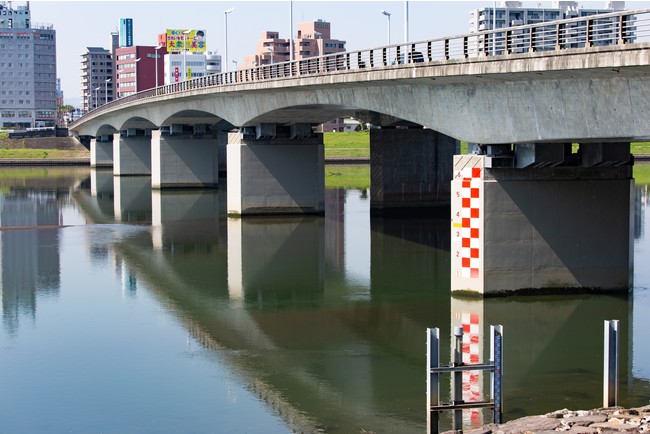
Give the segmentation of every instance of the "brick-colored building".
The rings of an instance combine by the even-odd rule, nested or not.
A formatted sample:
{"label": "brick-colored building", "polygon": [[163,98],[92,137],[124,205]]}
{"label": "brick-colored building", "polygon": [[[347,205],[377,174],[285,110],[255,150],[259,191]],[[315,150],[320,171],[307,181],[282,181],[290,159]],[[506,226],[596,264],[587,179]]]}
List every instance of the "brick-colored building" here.
{"label": "brick-colored building", "polygon": [[[345,51],[346,42],[331,38],[331,26],[329,22],[320,19],[298,24],[296,37],[293,41],[294,60],[296,60],[341,52]],[[262,32],[261,38],[258,42],[255,54],[247,56],[239,67],[244,68],[290,61],[290,39],[279,38],[279,32],[273,31]]]}
{"label": "brick-colored building", "polygon": [[156,59],[156,51],[154,46],[131,46],[129,47],[121,47],[116,50],[116,63],[117,98],[122,98],[137,92],[149,89],[156,86],[156,60],[158,61],[158,85],[164,84],[164,68],[163,57],[166,52],[164,46],[158,50],[158,58]]}

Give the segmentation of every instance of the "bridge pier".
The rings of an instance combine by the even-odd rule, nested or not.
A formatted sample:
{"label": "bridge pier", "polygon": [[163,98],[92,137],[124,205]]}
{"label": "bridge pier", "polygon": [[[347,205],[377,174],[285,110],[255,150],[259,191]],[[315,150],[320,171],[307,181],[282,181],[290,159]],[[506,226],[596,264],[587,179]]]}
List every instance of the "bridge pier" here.
{"label": "bridge pier", "polygon": [[218,186],[218,135],[208,132],[207,127],[203,125],[188,126],[184,125],[173,125],[167,129],[152,130],[151,147],[151,164],[152,188],[156,189],[167,188],[202,188]]}
{"label": "bridge pier", "polygon": [[379,214],[411,208],[432,208],[450,205],[450,183],[452,176],[452,156],[459,152],[459,141],[431,129],[391,129],[383,128],[370,130],[371,168],[371,213]]}
{"label": "bridge pier", "polygon": [[113,167],[113,135],[105,135],[103,136],[98,136],[91,139],[90,146],[90,159],[91,167]]}
{"label": "bridge pier", "polygon": [[128,129],[114,134],[113,139],[113,162],[114,175],[118,176],[131,175],[151,175],[151,130],[132,129]]}
{"label": "bridge pier", "polygon": [[[632,166],[629,162],[629,144],[581,145],[582,155],[573,153],[574,165],[562,165],[561,154],[551,157],[556,167],[545,167],[541,161],[519,170],[516,163],[507,168],[493,168],[496,161],[485,155],[458,155],[454,157],[454,178],[452,182],[452,291],[466,291],[486,295],[528,290],[565,291],[587,290],[602,291],[628,291],[632,284],[633,248],[633,189]],[[614,153],[615,160],[607,161],[608,150],[617,145],[619,150]],[[531,155],[529,148],[524,154]]]}
{"label": "bridge pier", "polygon": [[287,214],[324,214],[324,152],[322,136],[296,139],[282,138],[267,138],[261,139],[247,138],[241,133],[229,133],[227,154],[228,158],[227,185],[227,212],[232,215]]}

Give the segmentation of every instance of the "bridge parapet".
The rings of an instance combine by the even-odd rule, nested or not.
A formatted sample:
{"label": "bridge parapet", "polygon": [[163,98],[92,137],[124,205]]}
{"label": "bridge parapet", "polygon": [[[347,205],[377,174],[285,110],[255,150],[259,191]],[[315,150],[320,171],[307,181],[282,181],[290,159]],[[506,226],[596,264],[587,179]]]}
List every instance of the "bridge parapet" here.
{"label": "bridge parapet", "polygon": [[510,56],[580,48],[588,50],[606,46],[618,46],[650,41],[650,8],[632,11],[624,11],[493,30],[386,46],[363,50],[327,55],[287,62],[264,65],[196,78],[191,80],[157,87],[103,105],[73,122],[70,128],[75,129],[88,120],[107,112],[128,106],[134,102],[167,96],[181,96],[190,95],[197,90],[237,84],[263,82],[317,75],[328,75],[352,71],[362,72],[379,69],[427,66],[434,62],[442,64],[465,60],[497,57],[506,59]]}

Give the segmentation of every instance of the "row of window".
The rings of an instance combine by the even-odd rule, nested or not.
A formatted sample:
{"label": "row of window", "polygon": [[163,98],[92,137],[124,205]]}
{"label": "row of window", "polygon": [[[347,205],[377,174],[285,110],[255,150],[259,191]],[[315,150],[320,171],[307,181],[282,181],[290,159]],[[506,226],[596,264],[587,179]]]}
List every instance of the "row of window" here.
{"label": "row of window", "polygon": [[[14,95],[14,91],[12,90],[2,90],[0,93],[2,95],[7,95],[12,96]],[[32,91],[28,91],[18,90],[20,91],[16,91],[17,95],[23,95],[23,91],[25,95],[30,95],[30,92]],[[48,95],[44,95],[42,96],[46,96]]]}
{"label": "row of window", "polygon": [[131,59],[136,57],[135,53],[129,53],[131,54],[120,55],[118,56],[118,60]]}
{"label": "row of window", "polygon": [[21,63],[23,62],[15,63],[15,64],[11,62],[6,63],[2,62],[1,64],[0,62],[0,67],[17,67],[19,68],[26,67],[30,68],[31,67],[31,63]]}
{"label": "row of window", "polygon": [[[6,104],[12,105],[16,103],[14,99],[8,99],[10,100],[3,99],[1,100],[3,105],[8,105]],[[23,100],[21,99],[16,102],[20,105],[31,105],[31,100]]]}
{"label": "row of window", "polygon": [[[14,49],[14,45],[12,44],[6,44],[2,43],[1,45],[0,43],[0,49]],[[25,44],[24,46],[21,44],[17,44],[15,48],[18,49],[30,49],[31,47],[31,45],[29,44]]]}
{"label": "row of window", "polygon": [[120,64],[116,66],[118,70],[131,68],[135,68],[136,64],[134,61],[133,63]]}

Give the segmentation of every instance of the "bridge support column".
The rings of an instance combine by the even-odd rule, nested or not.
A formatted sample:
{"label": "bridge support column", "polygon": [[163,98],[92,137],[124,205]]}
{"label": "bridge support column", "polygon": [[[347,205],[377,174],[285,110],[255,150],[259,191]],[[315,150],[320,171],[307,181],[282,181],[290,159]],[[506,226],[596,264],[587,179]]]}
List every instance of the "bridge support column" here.
{"label": "bridge support column", "polygon": [[628,291],[632,284],[633,244],[633,191],[632,166],[585,167],[575,166],[512,168],[485,168],[488,157],[481,155],[456,155],[454,159],[454,178],[452,182],[452,245],[452,291],[468,291],[484,295],[518,291]]}
{"label": "bridge support column", "polygon": [[91,167],[113,167],[113,135],[107,135],[105,136],[98,136],[95,138],[91,139],[90,146],[90,159]]}
{"label": "bridge support column", "polygon": [[151,175],[151,136],[150,131],[129,129],[113,135],[113,139],[114,175],[118,176],[129,175]]}
{"label": "bridge support column", "polygon": [[428,208],[450,206],[450,181],[452,177],[452,167],[453,155],[459,152],[459,141],[430,129],[387,129],[383,128],[370,130],[371,168],[371,213],[376,214],[385,213],[404,208]]}
{"label": "bridge support column", "polygon": [[260,140],[244,138],[241,133],[230,133],[228,137],[227,212],[232,215],[279,214],[324,214],[324,154],[322,134],[315,138],[287,139],[269,138]]}
{"label": "bridge support column", "polygon": [[216,135],[204,131],[195,127],[195,132],[177,131],[176,133],[172,127],[172,134],[158,130],[152,130],[151,147],[151,157],[152,189],[166,188],[218,187],[218,149]]}

